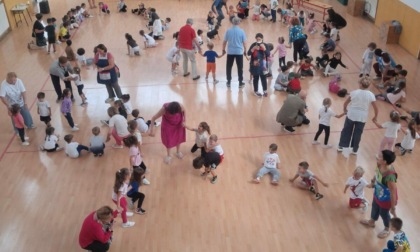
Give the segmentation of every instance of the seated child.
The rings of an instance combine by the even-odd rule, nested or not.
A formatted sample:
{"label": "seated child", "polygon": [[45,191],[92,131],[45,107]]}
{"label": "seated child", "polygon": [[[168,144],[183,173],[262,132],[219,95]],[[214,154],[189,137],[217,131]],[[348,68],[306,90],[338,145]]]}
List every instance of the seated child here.
{"label": "seated child", "polygon": [[131,114],[133,109],[132,110],[132,105],[130,101],[130,94],[124,94],[121,96],[121,100],[123,104],[125,110],[127,114]]}
{"label": "seated child", "polygon": [[79,25],[75,16],[75,9],[71,9],[71,10],[67,12],[67,15],[69,19],[68,21],[70,22],[69,28],[71,29],[75,29],[76,27],[76,30],[79,26]]}
{"label": "seated child", "polygon": [[403,82],[406,83],[407,79],[406,81],[407,71],[405,70],[401,70],[397,72],[397,76],[387,81],[383,84],[384,88],[386,88],[387,93],[389,93],[393,92],[401,86],[399,85]]}
{"label": "seated child", "polygon": [[402,231],[403,221],[399,218],[395,217],[390,220],[390,228],[394,233],[394,235],[393,240],[389,240],[387,243],[387,248],[382,251],[384,252],[410,252],[411,250],[410,244],[406,235],[404,231]]}
{"label": "seated child", "polygon": [[118,12],[127,12],[127,5],[126,5],[124,0],[119,0],[118,5],[117,3],[117,8]]}
{"label": "seated child", "polygon": [[322,43],[320,50],[324,49],[328,51],[334,51],[336,47],[336,44],[332,38],[331,39],[329,34],[326,34],[325,36],[325,40],[323,44]]}
{"label": "seated child", "polygon": [[366,181],[363,177],[365,171],[364,170],[361,166],[358,166],[354,171],[352,176],[348,178],[344,189],[344,194],[350,187],[350,192],[349,207],[352,208],[360,208],[366,211],[368,207],[368,202],[364,196],[364,189],[365,187],[372,188],[372,185]]}
{"label": "seated child", "polygon": [[309,166],[308,162],[304,161],[299,163],[298,169],[296,175],[292,178],[289,181],[293,183],[299,176],[302,180],[296,185],[301,189],[308,190],[313,193],[315,194],[315,199],[318,200],[323,198],[323,195],[319,193],[318,186],[318,180],[323,186],[328,187],[328,184],[323,182],[322,180],[311,171],[309,170]]}
{"label": "seated child", "polygon": [[253,6],[253,10],[252,21],[259,21],[260,19],[260,13],[261,15],[260,8],[260,1],[258,0],[256,0],[254,5]]}
{"label": "seated child", "polygon": [[99,9],[98,7],[99,13],[99,14],[104,13],[110,14],[110,11],[108,5],[102,2],[100,2],[98,3]]}
{"label": "seated child", "polygon": [[329,60],[329,55],[327,50],[326,49],[322,49],[322,56],[320,57],[316,57],[316,62],[315,60],[317,68],[325,68]]}
{"label": "seated child", "polygon": [[54,132],[55,132],[55,128],[53,127],[47,127],[45,131],[46,133],[45,141],[44,144],[39,147],[41,151],[52,152],[59,151],[63,150],[63,147],[59,147],[58,143],[59,139],[59,135],[55,135]]}
{"label": "seated child", "polygon": [[262,16],[264,20],[267,20],[270,16],[271,18],[271,12],[268,7],[267,5],[263,4],[261,4],[260,9],[260,13]]}
{"label": "seated child", "polygon": [[59,34],[59,40],[62,42],[66,42],[69,38],[70,40],[70,35],[68,31],[68,29],[69,23],[65,22],[60,29]]}
{"label": "seated child", "polygon": [[78,48],[76,52],[76,57],[78,64],[82,66],[87,67],[93,64],[94,60],[93,58],[87,58],[86,60],[85,53],[85,49],[83,48]]}
{"label": "seated child", "polygon": [[128,54],[129,56],[133,55],[140,56],[140,48],[136,42],[133,38],[128,32],[127,34],[126,32],[125,37],[127,41],[127,46]]}
{"label": "seated child", "polygon": [[315,68],[315,66],[311,64],[311,60],[308,58],[307,57],[301,65],[297,72],[298,73],[300,73],[303,79],[306,76],[314,76],[314,74],[311,68]]}
{"label": "seated child", "polygon": [[[149,120],[146,122],[143,117],[141,117],[138,109],[134,109],[131,114],[137,122],[139,131],[142,133],[147,133],[149,129],[151,122],[151,120]],[[154,125],[156,127],[158,127],[159,126],[161,122],[157,122],[157,120]]]}
{"label": "seated child", "polygon": [[78,158],[80,155],[82,150],[85,150],[89,152],[89,148],[86,146],[82,145],[77,142],[73,142],[73,135],[71,134],[69,134],[65,136],[64,139],[66,143],[65,150],[66,155],[72,158]]}
{"label": "seated child", "polygon": [[104,137],[100,135],[100,128],[98,127],[94,127],[92,128],[92,132],[93,136],[90,139],[90,150],[94,155],[94,157],[98,157],[97,156],[101,157],[104,153],[105,145],[105,141]]}
{"label": "seated child", "polygon": [[193,160],[193,167],[196,169],[200,169],[204,164],[205,170],[200,176],[207,177],[209,173],[213,176],[210,183],[215,184],[217,181],[217,175],[215,171],[218,165],[220,164],[221,160],[220,154],[217,152],[208,152],[204,157],[202,156],[198,157]]}
{"label": "seated child", "polygon": [[168,17],[164,20],[162,20],[162,31],[165,31],[169,29],[170,28],[171,18]]}
{"label": "seated child", "polygon": [[289,85],[289,76],[288,72],[287,72],[289,68],[286,66],[281,66],[283,67],[279,68],[279,74],[276,80],[274,87],[275,90],[280,91],[287,91],[288,83]]}
{"label": "seated child", "polygon": [[301,76],[299,73],[292,73],[294,74],[289,74],[289,78],[292,77],[293,79],[289,81],[287,88],[287,92],[291,94],[296,94],[300,92],[301,90],[300,80],[299,80]]}
{"label": "seated child", "polygon": [[404,137],[400,143],[395,144],[395,147],[399,148],[402,157],[407,151],[411,153],[415,145],[415,141],[420,138],[420,135],[417,133],[416,128],[416,124],[415,120],[411,120],[408,124]]}
{"label": "seated child", "polygon": [[377,94],[376,97],[379,100],[385,101],[389,103],[393,106],[395,110],[399,111],[397,107],[401,107],[400,103],[405,102],[406,98],[406,94],[405,89],[406,85],[404,81],[399,84],[399,88],[394,91],[390,93],[385,93]]}
{"label": "seated child", "polygon": [[90,14],[86,8],[86,4],[84,3],[81,4],[80,13],[84,16],[82,17],[86,17],[90,18],[88,17],[94,17],[91,15]]}
{"label": "seated child", "polygon": [[213,39],[217,36],[220,40],[219,32],[218,31],[220,27],[221,26],[217,25],[213,28],[215,29],[213,29],[208,32],[207,33],[207,39],[208,41]]}
{"label": "seated child", "polygon": [[329,60],[324,72],[324,76],[336,75],[339,74],[336,68],[339,64],[343,67],[347,69],[348,67],[342,63],[341,59],[341,55],[342,56],[340,52],[336,52],[330,60]]}
{"label": "seated child", "polygon": [[146,16],[147,17],[146,13],[147,15],[147,13],[144,3],[140,3],[138,7],[139,8],[133,9],[131,10],[133,14],[140,15],[144,16],[147,20]]}
{"label": "seated child", "polygon": [[209,31],[213,30],[215,26],[215,15],[213,11],[209,11],[207,18],[207,22],[208,28]]}
{"label": "seated child", "polygon": [[280,176],[279,168],[280,160],[278,154],[276,153],[278,148],[277,144],[272,143],[269,147],[269,152],[264,153],[264,158],[263,167],[258,171],[256,178],[252,181],[255,183],[259,184],[260,182],[261,177],[268,173],[269,173],[273,176],[272,179],[271,184],[276,185],[278,185],[278,183]]}

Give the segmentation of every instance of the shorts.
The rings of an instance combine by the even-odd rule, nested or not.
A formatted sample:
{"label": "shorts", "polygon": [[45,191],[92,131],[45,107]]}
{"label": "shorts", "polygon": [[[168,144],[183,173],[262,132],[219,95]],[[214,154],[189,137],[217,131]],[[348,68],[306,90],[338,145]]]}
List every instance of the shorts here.
{"label": "shorts", "polygon": [[82,84],[77,86],[78,94],[81,95],[83,94],[83,91],[84,85]]}
{"label": "shorts", "polygon": [[303,182],[309,187],[311,187],[313,184],[312,179],[308,178],[302,178],[302,182]]}
{"label": "shorts", "polygon": [[56,37],[48,37],[48,43],[51,44],[55,44],[56,42]]}
{"label": "shorts", "polygon": [[349,202],[349,207],[352,208],[359,208],[362,203],[363,203],[363,199],[359,198],[351,199],[350,197]]}
{"label": "shorts", "polygon": [[51,121],[51,117],[49,116],[40,116],[40,121],[41,121],[47,124],[48,123]]}
{"label": "shorts", "polygon": [[214,75],[216,68],[216,64],[213,62],[207,62],[206,69],[206,71],[207,73],[212,72]]}

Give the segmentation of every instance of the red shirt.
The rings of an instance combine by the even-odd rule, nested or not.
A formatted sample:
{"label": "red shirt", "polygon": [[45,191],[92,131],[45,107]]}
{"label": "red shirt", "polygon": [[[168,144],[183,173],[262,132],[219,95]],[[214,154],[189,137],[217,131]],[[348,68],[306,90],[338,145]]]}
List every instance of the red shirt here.
{"label": "red shirt", "polygon": [[293,80],[289,81],[288,87],[292,90],[300,90],[301,88],[300,84],[300,80],[295,78],[296,79],[291,79]]}
{"label": "red shirt", "polygon": [[82,248],[85,248],[93,242],[96,241],[100,241],[98,242],[104,243],[108,242],[112,234],[112,232],[105,232],[102,227],[102,224],[98,223],[98,221],[94,219],[94,215],[96,211],[88,215],[84,221],[79,235],[79,243]]}
{"label": "red shirt", "polygon": [[24,127],[24,121],[23,117],[20,113],[16,113],[18,114],[12,116],[12,118],[16,128],[21,129],[25,128]]}
{"label": "red shirt", "polygon": [[178,35],[178,44],[180,49],[194,50],[193,49],[193,41],[196,37],[196,33],[192,26],[188,24],[187,24],[181,28]]}

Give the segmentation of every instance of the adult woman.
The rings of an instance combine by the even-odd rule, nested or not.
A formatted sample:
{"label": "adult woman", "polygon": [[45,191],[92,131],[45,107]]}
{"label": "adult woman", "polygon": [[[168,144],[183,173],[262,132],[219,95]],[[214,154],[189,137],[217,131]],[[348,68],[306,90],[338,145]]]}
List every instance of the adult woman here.
{"label": "adult woman", "polygon": [[40,13],[35,14],[36,20],[34,23],[32,31],[32,37],[35,38],[35,44],[32,40],[29,44],[28,42],[28,49],[39,49],[46,46],[47,45],[45,36],[44,35],[45,28],[42,22],[43,15]]}
{"label": "adult woman", "polygon": [[343,129],[342,130],[338,147],[337,151],[342,151],[343,147],[349,147],[349,146],[353,149],[352,154],[356,155],[358,150],[361,138],[366,121],[368,117],[369,110],[369,106],[372,105],[375,115],[374,113],[373,121],[376,121],[378,110],[375,101],[376,101],[375,96],[372,92],[368,90],[371,83],[370,79],[368,77],[364,77],[359,80],[359,89],[352,91],[347,99],[344,104],[344,110],[347,114]]}
{"label": "adult woman", "polygon": [[303,54],[302,50],[305,44],[306,40],[306,38],[303,33],[303,29],[298,18],[296,17],[292,17],[290,21],[291,25],[289,29],[289,47],[293,42],[293,59],[296,65],[297,63],[297,56],[299,53],[299,60],[303,60]]}
{"label": "adult woman", "polygon": [[71,91],[71,97],[72,101],[74,99],[73,94],[71,82],[72,78],[69,73],[73,74],[73,68],[66,56],[60,56],[58,59],[51,64],[49,71],[52,83],[57,96],[56,102],[58,103],[61,99],[63,99],[62,89],[60,83],[60,79],[64,81],[65,85],[65,87]]}
{"label": "adult woman", "polygon": [[381,155],[378,156],[377,164],[377,168],[375,170],[375,176],[372,180],[374,184],[374,195],[372,203],[371,218],[368,220],[363,220],[359,222],[366,226],[371,227],[375,227],[375,222],[378,220],[379,216],[382,218],[385,228],[378,234],[378,238],[383,238],[387,237],[390,233],[389,229],[390,213],[396,218],[396,207],[398,199],[396,180],[397,182],[397,175],[394,168],[392,164],[395,160],[396,156],[395,153],[389,150],[383,150]]}
{"label": "adult woman", "polygon": [[96,48],[97,52],[95,55],[94,62],[97,67],[98,71],[97,76],[97,82],[101,84],[105,84],[108,94],[108,98],[104,101],[107,103],[114,101],[116,95],[119,99],[122,96],[121,89],[118,83],[118,79],[117,68],[115,64],[114,58],[111,53],[107,52],[107,48],[103,44],[99,44]]}
{"label": "adult woman", "polygon": [[154,40],[163,39],[163,35],[162,24],[161,20],[157,13],[155,8],[151,8],[150,11],[150,21],[149,25],[152,26],[152,32],[148,35],[153,36]]}
{"label": "adult woman", "polygon": [[121,149],[123,148],[122,140],[131,134],[129,133],[128,128],[128,124],[126,118],[118,113],[117,108],[113,107],[109,107],[107,111],[108,115],[109,115],[110,119],[108,123],[109,128],[106,141],[108,142],[110,139],[111,134],[117,143],[111,146],[114,148]]}
{"label": "adult woman", "polygon": [[[169,164],[171,160],[170,152],[171,148],[176,147],[176,155],[179,159],[183,159],[183,155],[180,151],[180,144],[186,141],[186,130],[184,126],[185,118],[185,111],[183,106],[179,103],[174,101],[175,102],[165,103],[161,109],[152,117],[150,125],[154,125],[155,121],[162,116],[161,133],[161,139],[163,144],[167,150],[167,155],[164,159],[165,163]],[[154,131],[154,127],[150,127],[149,136],[155,136]]]}
{"label": "adult woman", "polygon": [[[267,98],[267,79],[266,75],[268,72],[268,63],[267,59],[269,55],[269,50],[267,50],[267,45],[263,41],[263,36],[261,33],[257,33],[255,39],[257,40],[250,47],[247,53],[251,58],[250,61],[250,71],[253,77],[254,94],[259,97],[263,96]],[[263,90],[263,94],[258,92],[258,87],[259,79],[261,79]]]}
{"label": "adult woman", "polygon": [[104,206],[89,214],[85,219],[82,226],[81,230],[79,234],[79,243],[81,248],[95,252],[104,252],[109,250],[113,232],[113,218],[116,216],[117,212],[114,212],[110,206]]}

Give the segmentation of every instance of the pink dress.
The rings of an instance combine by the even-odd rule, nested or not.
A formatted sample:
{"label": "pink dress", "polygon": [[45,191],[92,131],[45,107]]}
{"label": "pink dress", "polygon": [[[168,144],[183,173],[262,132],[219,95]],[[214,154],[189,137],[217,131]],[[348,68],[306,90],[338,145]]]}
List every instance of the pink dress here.
{"label": "pink dress", "polygon": [[[183,121],[184,117],[183,113],[179,113],[172,115],[166,111],[162,117],[161,132],[161,138],[163,145],[167,148],[171,148],[176,146],[186,141],[186,130],[183,126]],[[168,103],[165,103],[163,107],[166,109]]]}

